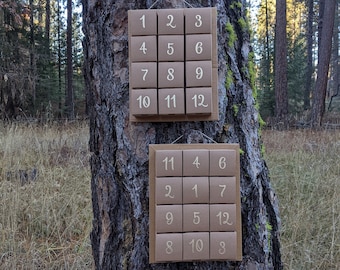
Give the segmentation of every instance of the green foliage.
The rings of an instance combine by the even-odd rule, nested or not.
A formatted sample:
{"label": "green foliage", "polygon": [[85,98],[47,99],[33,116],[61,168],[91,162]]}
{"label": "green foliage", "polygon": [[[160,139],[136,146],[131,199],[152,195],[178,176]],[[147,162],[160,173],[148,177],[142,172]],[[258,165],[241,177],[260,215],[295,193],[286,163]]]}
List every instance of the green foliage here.
{"label": "green foliage", "polygon": [[227,68],[226,80],[225,85],[228,90],[234,82],[233,73],[231,69]]}
{"label": "green foliage", "polygon": [[232,24],[229,22],[227,22],[225,28],[228,34],[228,47],[232,47],[237,39],[237,36]]}
{"label": "green foliage", "polygon": [[244,18],[242,17],[238,19],[238,23],[242,30],[243,31],[245,32],[246,31],[249,29],[248,24]]}
{"label": "green foliage", "polygon": [[237,9],[235,8],[241,9],[243,5],[242,4],[242,3],[238,1],[234,1],[230,6],[230,9]]}

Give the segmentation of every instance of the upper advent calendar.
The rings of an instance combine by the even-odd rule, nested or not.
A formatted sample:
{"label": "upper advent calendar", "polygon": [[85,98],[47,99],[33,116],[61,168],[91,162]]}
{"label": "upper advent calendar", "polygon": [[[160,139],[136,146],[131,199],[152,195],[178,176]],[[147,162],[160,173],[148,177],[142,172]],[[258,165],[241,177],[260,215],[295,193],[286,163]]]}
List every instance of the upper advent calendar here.
{"label": "upper advent calendar", "polygon": [[129,36],[130,94],[130,121],[137,122],[202,121],[218,120],[217,61],[216,8],[192,8],[186,9],[140,10],[130,10],[128,14]]}

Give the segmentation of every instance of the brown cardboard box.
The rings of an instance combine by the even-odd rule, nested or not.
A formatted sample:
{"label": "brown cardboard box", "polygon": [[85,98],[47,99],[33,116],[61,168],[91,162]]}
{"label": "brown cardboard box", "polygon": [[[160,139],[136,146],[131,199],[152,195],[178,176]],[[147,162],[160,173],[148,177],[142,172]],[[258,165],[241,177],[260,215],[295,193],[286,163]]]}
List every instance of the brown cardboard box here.
{"label": "brown cardboard box", "polygon": [[182,210],[182,205],[157,205],[156,208],[156,233],[173,232],[181,232],[183,231]]}
{"label": "brown cardboard box", "polygon": [[209,233],[207,232],[201,232],[199,233],[184,233],[183,236],[183,260],[188,261],[205,261],[209,259]]}
{"label": "brown cardboard box", "polygon": [[157,63],[155,62],[139,62],[135,63],[131,63],[131,67],[130,86],[133,88],[157,88]]}
{"label": "brown cardboard box", "polygon": [[189,114],[211,114],[212,112],[212,89],[210,88],[203,87],[201,88],[187,88],[186,91],[186,113]]}
{"label": "brown cardboard box", "polygon": [[133,36],[132,35],[130,44],[131,48],[130,61],[135,62],[156,62],[157,60],[157,40],[156,36]]}
{"label": "brown cardboard box", "polygon": [[188,9],[185,9],[185,30],[186,34],[196,33],[197,34],[211,33],[212,31],[212,9],[210,8],[192,8]]}
{"label": "brown cardboard box", "polygon": [[158,69],[158,87],[161,88],[183,88],[184,86],[184,62],[159,62]]}
{"label": "brown cardboard box", "polygon": [[182,176],[182,151],[180,150],[157,150],[155,154],[156,170],[156,176]]}
{"label": "brown cardboard box", "polygon": [[182,177],[159,177],[155,179],[156,193],[156,204],[182,204]]}
{"label": "brown cardboard box", "polygon": [[207,177],[183,177],[183,204],[202,203],[209,203],[209,178]]}
{"label": "brown cardboard box", "polygon": [[129,10],[128,14],[129,26],[129,33],[134,36],[155,35],[157,34],[157,12],[158,11],[149,9],[151,10],[143,9],[145,10]]}
{"label": "brown cardboard box", "polygon": [[189,61],[212,60],[212,35],[210,34],[204,34],[200,35],[186,35],[186,60]]}
{"label": "brown cardboard box", "polygon": [[178,234],[173,233],[169,234],[158,234],[156,235],[155,244],[155,257],[156,261],[160,262],[165,261],[172,261],[170,262],[178,261],[182,261],[183,257],[183,253],[182,234]]}
{"label": "brown cardboard box", "polygon": [[184,13],[183,9],[159,9],[158,11],[157,9],[158,17],[158,34],[161,35],[175,35],[184,34]]}
{"label": "brown cardboard box", "polygon": [[184,35],[174,35],[162,36],[162,35],[158,37],[158,61],[162,62],[163,61],[173,61],[182,62],[185,60],[184,57]]}
{"label": "brown cardboard box", "polygon": [[143,116],[150,115],[155,115],[158,113],[157,106],[157,89],[134,89],[131,93],[130,99],[131,99],[130,103],[131,105],[130,109],[132,114],[135,115]]}
{"label": "brown cardboard box", "polygon": [[164,88],[159,90],[158,94],[159,98],[158,102],[159,106],[159,114],[162,115],[167,115],[184,114],[185,112],[185,99],[184,88]]}
{"label": "brown cardboard box", "polygon": [[228,204],[232,204],[236,203],[236,177],[210,177],[210,203],[213,204],[219,203]]}

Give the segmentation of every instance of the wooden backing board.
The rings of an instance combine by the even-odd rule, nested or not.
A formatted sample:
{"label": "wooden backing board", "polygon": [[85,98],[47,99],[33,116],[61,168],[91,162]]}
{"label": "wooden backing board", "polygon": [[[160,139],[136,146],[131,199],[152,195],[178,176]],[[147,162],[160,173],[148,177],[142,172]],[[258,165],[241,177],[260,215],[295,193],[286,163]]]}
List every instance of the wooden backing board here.
{"label": "wooden backing board", "polygon": [[[156,151],[161,150],[170,150],[203,149],[212,150],[216,149],[221,150],[235,150],[236,154],[236,164],[235,168],[236,186],[235,203],[236,201],[236,225],[235,225],[237,237],[236,242],[235,252],[236,256],[229,260],[238,261],[242,261],[242,235],[241,212],[240,187],[240,167],[239,144],[169,144],[157,145],[151,144],[149,147],[149,262],[151,263],[170,262],[172,261],[157,261],[156,258]],[[192,261],[190,260],[180,260],[183,261]],[[216,259],[217,262],[222,260]],[[223,262],[227,259],[222,259]],[[207,259],[210,261],[211,259]]]}
{"label": "wooden backing board", "polygon": [[[189,121],[214,121],[219,119],[218,100],[218,67],[217,44],[217,11],[216,7],[211,8],[212,12],[212,86],[211,84],[212,91],[212,95],[211,114],[185,114],[161,115],[157,114],[153,115],[141,115],[137,116],[132,114],[131,109],[130,110],[129,120],[132,122],[166,122]],[[128,34],[129,44],[131,44],[131,25],[129,22],[128,27]],[[130,98],[129,103],[130,108],[133,106],[131,98],[131,93],[133,90],[130,82],[129,91]],[[130,57],[129,58],[129,62],[130,78],[131,80],[131,66],[132,62]],[[129,56],[131,55],[131,46],[129,46]],[[129,16],[134,11],[129,10],[128,12]],[[184,9],[184,15],[186,10]]]}

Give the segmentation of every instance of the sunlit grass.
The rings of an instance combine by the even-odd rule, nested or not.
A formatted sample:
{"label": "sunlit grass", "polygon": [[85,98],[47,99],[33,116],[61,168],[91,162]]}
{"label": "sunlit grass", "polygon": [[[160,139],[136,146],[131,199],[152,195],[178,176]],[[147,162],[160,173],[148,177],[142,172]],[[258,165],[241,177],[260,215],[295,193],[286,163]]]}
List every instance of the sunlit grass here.
{"label": "sunlit grass", "polygon": [[286,132],[266,131],[263,136],[266,149],[266,159],[270,169],[272,182],[279,199],[282,223],[282,251],[284,264],[286,269],[340,269],[340,182],[340,134],[339,130],[317,132],[305,131],[290,131]]}
{"label": "sunlit grass", "polygon": [[39,127],[31,125],[13,125],[0,127],[0,261],[0,269],[91,269],[92,261],[89,237],[92,215],[90,185],[90,173],[88,163],[88,128],[85,124],[67,125],[57,125],[50,127]]}

